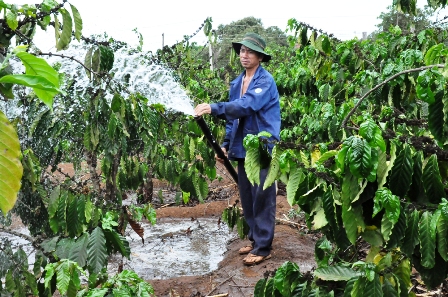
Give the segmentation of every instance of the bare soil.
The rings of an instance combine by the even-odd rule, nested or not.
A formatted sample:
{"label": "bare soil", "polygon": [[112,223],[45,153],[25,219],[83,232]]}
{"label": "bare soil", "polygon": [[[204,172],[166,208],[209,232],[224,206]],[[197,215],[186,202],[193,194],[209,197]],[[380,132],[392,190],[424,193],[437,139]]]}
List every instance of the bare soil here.
{"label": "bare soil", "polygon": [[[284,190],[280,188],[277,197],[276,217],[280,220],[276,226],[271,258],[257,265],[249,267],[243,264],[243,256],[238,254],[238,250],[250,241],[238,239],[228,243],[223,259],[220,263],[217,270],[207,274],[198,276],[185,276],[162,280],[147,280],[154,287],[156,296],[161,297],[180,296],[184,297],[203,296],[214,296],[224,294],[228,296],[253,296],[254,287],[258,280],[274,274],[277,268],[287,261],[294,262],[298,264],[302,272],[310,271],[315,264],[314,259],[314,245],[318,235],[305,232],[306,228],[299,218],[293,220],[294,224],[288,224],[289,220],[287,216],[291,209],[286,199]],[[159,208],[156,213],[158,218],[168,217],[175,218],[215,218],[218,225],[222,212],[228,205],[232,205],[239,197],[238,191],[234,182],[225,177],[221,182],[215,181],[210,185],[211,191],[209,198],[204,203],[191,206],[175,206]]]}
{"label": "bare soil", "polygon": [[[298,217],[292,219],[287,216],[291,212],[291,207],[287,201],[284,189],[280,186],[278,190],[276,216],[279,222],[276,226],[271,258],[257,265],[249,267],[243,264],[244,255],[238,255],[238,250],[250,241],[237,239],[229,243],[217,270],[204,275],[190,276],[186,275],[169,279],[159,279],[147,280],[153,287],[157,297],[249,296],[253,296],[254,286],[262,278],[273,275],[278,267],[287,261],[296,262],[303,273],[311,270],[314,265],[314,245],[318,235],[308,233],[302,219]],[[223,224],[220,219],[223,211],[228,205],[233,205],[239,198],[237,186],[223,166],[216,165],[222,179],[211,182],[209,186],[210,190],[207,199],[202,203],[193,202],[188,205],[179,206],[174,203],[175,189],[169,185],[156,179],[153,180],[154,186],[153,205],[157,210],[157,218],[207,218],[216,219],[216,224]],[[72,164],[64,163],[58,166],[59,170],[55,172],[55,177],[64,179],[64,175],[71,176],[75,174]],[[85,163],[81,173],[77,173],[82,180],[90,178]],[[164,199],[160,202],[158,195],[160,190]]]}

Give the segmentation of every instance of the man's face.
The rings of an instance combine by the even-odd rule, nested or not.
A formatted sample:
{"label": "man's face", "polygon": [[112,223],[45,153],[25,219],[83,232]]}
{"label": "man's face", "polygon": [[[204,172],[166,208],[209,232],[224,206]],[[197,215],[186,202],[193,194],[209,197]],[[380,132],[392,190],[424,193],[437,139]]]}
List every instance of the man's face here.
{"label": "man's face", "polygon": [[242,44],[239,55],[241,64],[246,69],[250,69],[255,68],[259,65],[262,60],[262,56],[260,55],[256,52],[250,49],[243,45]]}

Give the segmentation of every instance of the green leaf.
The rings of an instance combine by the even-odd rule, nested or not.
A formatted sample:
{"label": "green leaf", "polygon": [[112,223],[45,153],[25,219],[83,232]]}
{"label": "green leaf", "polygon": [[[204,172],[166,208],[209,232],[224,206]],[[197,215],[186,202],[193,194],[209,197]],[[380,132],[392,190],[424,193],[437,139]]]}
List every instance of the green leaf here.
{"label": "green leaf", "polygon": [[261,171],[260,162],[260,156],[259,147],[252,144],[246,147],[246,156],[245,160],[244,165],[248,180],[252,185],[256,184],[260,184],[260,169]]}
{"label": "green leaf", "polygon": [[286,187],[287,195],[287,199],[290,206],[293,206],[295,202],[295,196],[300,184],[305,180],[305,175],[302,170],[303,169],[296,167],[298,168],[294,168],[290,174],[288,182]]}
{"label": "green leaf", "polygon": [[425,190],[426,195],[431,203],[440,203],[441,199],[446,197],[443,184],[438,165],[437,160],[437,155],[431,155],[427,161],[426,165],[423,170],[423,174],[422,179]]}
{"label": "green leaf", "polygon": [[115,250],[119,252],[124,256],[129,259],[131,253],[130,250],[129,243],[124,236],[120,235],[120,234],[113,230],[104,230],[107,240],[108,243],[113,246]]}
{"label": "green leaf", "polygon": [[83,235],[78,238],[70,251],[69,255],[69,259],[72,261],[76,262],[80,267],[84,267],[86,265],[87,259],[87,247],[89,238],[89,234],[88,233],[84,233]]}
{"label": "green leaf", "polygon": [[106,263],[108,254],[106,248],[106,240],[103,232],[100,227],[96,227],[92,232],[89,238],[87,247],[88,257],[88,263],[91,273],[96,273],[100,272]]}
{"label": "green leaf", "polygon": [[26,69],[26,75],[37,76],[41,77],[47,80],[50,84],[50,86],[55,90],[46,90],[38,88],[33,89],[36,94],[45,104],[51,108],[53,102],[53,98],[58,92],[65,93],[59,89],[59,76],[56,70],[51,67],[44,59],[36,57],[26,52],[19,52],[15,55],[20,58],[22,62]]}
{"label": "green leaf", "polygon": [[409,145],[405,144],[403,148],[398,155],[396,159],[392,168],[389,183],[389,188],[393,194],[401,197],[405,195],[408,191],[412,183],[413,165],[414,167],[411,150]]}
{"label": "green leaf", "polygon": [[71,41],[72,32],[73,26],[73,22],[71,17],[69,13],[66,9],[62,8],[58,11],[62,14],[63,22],[62,31],[57,42],[56,47],[58,51],[67,49]]}
{"label": "green leaf", "polygon": [[333,195],[333,190],[331,188],[327,189],[322,196],[322,206],[324,210],[325,214],[325,217],[329,224],[332,230],[337,230],[338,226],[336,220],[336,213]]}
{"label": "green leaf", "polygon": [[70,262],[66,260],[61,262],[60,263],[56,269],[57,287],[60,293],[63,295],[67,292],[70,281]]}
{"label": "green leaf", "polygon": [[419,201],[424,201],[426,196],[425,195],[424,187],[422,179],[423,171],[423,152],[421,151],[416,151],[418,152],[414,155],[413,162],[414,163],[413,170],[412,181],[408,195],[411,201],[415,202]]}
{"label": "green leaf", "polygon": [[315,270],[314,275],[319,278],[326,281],[347,281],[353,278],[358,277],[362,274],[361,273],[352,269],[351,268],[339,265],[339,266],[320,267]]}
{"label": "green leaf", "polygon": [[383,295],[383,293],[380,278],[378,274],[376,272],[374,278],[372,281],[367,281],[365,287],[364,296],[375,297],[382,297]]}
{"label": "green leaf", "polygon": [[18,16],[15,12],[11,10],[7,10],[6,16],[6,20],[7,24],[12,31],[14,31],[17,29],[18,25]]}
{"label": "green leaf", "polygon": [[274,146],[273,150],[272,151],[272,157],[268,171],[268,173],[263,186],[263,190],[267,189],[269,186],[273,184],[278,177],[278,176],[280,172],[280,156],[282,155],[283,151],[279,146]]}
{"label": "green leaf", "polygon": [[[51,84],[48,80],[43,77],[34,75],[7,75],[0,78],[0,83],[9,83],[18,84],[33,88],[51,92],[63,92]],[[43,102],[51,107],[52,102]]]}
{"label": "green leaf", "polygon": [[444,133],[445,122],[444,105],[444,99],[445,91],[441,90],[435,94],[434,98],[434,102],[428,106],[428,126],[435,139],[440,143],[445,143],[446,139],[446,135]]}
{"label": "green leaf", "polygon": [[70,224],[67,224],[67,232],[68,230],[70,236],[74,238],[78,235],[78,231],[82,222],[80,222],[78,212],[78,201],[79,201],[78,197],[74,197],[74,195],[70,194],[70,198],[67,205],[67,220]]}
{"label": "green leaf", "polygon": [[266,279],[264,278],[260,279],[255,285],[254,293],[254,297],[265,297],[264,292],[264,290],[266,286]]}
{"label": "green leaf", "polygon": [[287,261],[278,268],[275,274],[274,279],[274,283],[275,287],[279,292],[283,296],[290,296],[291,290],[294,284],[301,275],[299,266],[295,263]]}
{"label": "green leaf", "polygon": [[426,66],[442,63],[443,56],[446,56],[446,47],[441,43],[439,44],[433,45],[432,47],[428,49],[426,53],[425,52],[424,61]]}
{"label": "green leaf", "polygon": [[331,158],[335,156],[339,153],[337,150],[330,150],[321,155],[319,159],[318,158],[317,163],[321,164]]}
{"label": "green leaf", "polygon": [[12,209],[16,202],[18,193],[21,187],[21,181],[23,173],[23,169],[21,161],[22,156],[21,151],[20,144],[17,133],[15,129],[3,113],[0,110],[0,191],[0,208],[5,215],[8,211]]}
{"label": "green leaf", "polygon": [[75,38],[79,41],[81,40],[82,34],[83,24],[81,16],[78,10],[74,5],[70,3],[70,5],[74,21],[75,25],[75,34],[74,32]]}
{"label": "green leaf", "polygon": [[407,221],[407,227],[405,233],[404,239],[403,240],[402,251],[409,257],[413,254],[415,246],[418,244],[419,240],[418,232],[419,218],[419,214],[417,210],[415,210],[408,216]]}
{"label": "green leaf", "polygon": [[436,231],[433,227],[431,223],[432,216],[430,212],[427,211],[422,214],[419,224],[419,230],[420,252],[422,256],[421,263],[425,268],[432,268],[435,263]]}
{"label": "green leaf", "polygon": [[343,297],[351,297],[352,295],[352,291],[355,283],[358,279],[358,277],[357,277],[350,279],[346,284],[346,285],[344,289],[344,293]]}
{"label": "green leaf", "polygon": [[359,178],[368,178],[373,167],[372,160],[372,150],[371,146],[367,143],[365,139],[360,139],[362,138],[354,137],[352,144],[347,153],[349,163],[350,171],[353,175]]}
{"label": "green leaf", "polygon": [[359,135],[366,139],[368,141],[367,142],[371,143],[374,139],[374,135],[376,134],[376,131],[378,128],[376,124],[373,120],[369,119],[370,120],[367,120],[362,123],[361,124],[359,128]]}
{"label": "green leaf", "polygon": [[85,58],[84,57],[85,70],[88,77],[89,79],[93,78],[91,76],[91,72],[92,71],[88,70],[92,68],[92,57],[94,48],[92,47],[87,50]]}
{"label": "green leaf", "polygon": [[372,217],[379,213],[382,209],[385,209],[385,215],[392,224],[395,224],[398,220],[400,213],[400,201],[397,196],[392,194],[390,190],[386,188],[384,188],[377,191],[374,198],[374,211]]}
{"label": "green leaf", "polygon": [[394,163],[396,158],[396,146],[394,142],[390,142],[390,159],[391,160],[387,161],[387,155],[385,152],[381,151],[379,153],[378,160],[377,177],[378,185],[378,189],[381,189],[387,181],[387,178]]}
{"label": "green leaf", "polygon": [[401,246],[401,241],[405,235],[406,229],[406,215],[404,210],[403,210],[400,205],[399,217],[397,222],[393,227],[392,232],[389,239],[387,243],[387,247],[388,249],[397,247]]}
{"label": "green leaf", "polygon": [[437,249],[441,257],[447,262],[448,262],[448,219],[445,215],[441,215],[437,223]]}

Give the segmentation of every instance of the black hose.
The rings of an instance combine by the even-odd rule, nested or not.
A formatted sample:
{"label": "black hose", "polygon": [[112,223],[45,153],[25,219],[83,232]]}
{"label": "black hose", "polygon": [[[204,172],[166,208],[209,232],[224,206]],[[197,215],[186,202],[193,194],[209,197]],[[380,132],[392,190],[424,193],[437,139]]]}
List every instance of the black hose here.
{"label": "black hose", "polygon": [[195,119],[206,137],[208,142],[212,147],[216,153],[218,157],[224,161],[224,164],[226,168],[236,183],[238,184],[238,177],[237,173],[227,157],[222,150],[219,144],[217,143],[212,134],[203,118],[200,116],[196,116]]}

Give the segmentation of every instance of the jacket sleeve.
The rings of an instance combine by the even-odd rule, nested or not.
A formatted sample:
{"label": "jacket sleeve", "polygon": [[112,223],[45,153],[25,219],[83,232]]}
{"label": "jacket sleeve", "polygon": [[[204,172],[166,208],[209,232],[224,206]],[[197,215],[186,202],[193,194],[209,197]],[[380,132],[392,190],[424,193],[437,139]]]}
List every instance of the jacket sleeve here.
{"label": "jacket sleeve", "polygon": [[271,94],[271,87],[274,82],[273,80],[266,77],[262,77],[256,81],[254,81],[254,85],[250,87],[242,97],[229,102],[224,102],[211,104],[212,115],[224,118],[228,121],[230,121],[241,118],[251,115],[255,113],[267,105],[272,98]]}

